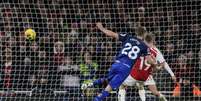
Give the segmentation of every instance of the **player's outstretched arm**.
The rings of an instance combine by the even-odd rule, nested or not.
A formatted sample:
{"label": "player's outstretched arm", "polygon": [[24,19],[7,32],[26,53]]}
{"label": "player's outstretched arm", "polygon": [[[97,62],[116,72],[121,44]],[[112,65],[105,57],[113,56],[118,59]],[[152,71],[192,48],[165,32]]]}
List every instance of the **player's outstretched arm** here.
{"label": "player's outstretched arm", "polygon": [[167,72],[171,75],[173,81],[176,82],[177,81],[175,76],[172,70],[166,61],[165,63],[164,61],[163,66]]}
{"label": "player's outstretched arm", "polygon": [[160,61],[160,66],[164,68],[171,76],[173,81],[176,82],[176,78],[173,72],[168,64],[164,58],[164,57],[161,52],[161,51],[157,49],[158,52],[157,56],[157,60]]}
{"label": "player's outstretched arm", "polygon": [[101,31],[107,35],[108,36],[112,37],[116,39],[120,39],[119,38],[118,34],[110,30],[107,30],[107,29],[103,27],[102,23],[98,22],[97,24],[96,22],[96,25],[100,31]]}

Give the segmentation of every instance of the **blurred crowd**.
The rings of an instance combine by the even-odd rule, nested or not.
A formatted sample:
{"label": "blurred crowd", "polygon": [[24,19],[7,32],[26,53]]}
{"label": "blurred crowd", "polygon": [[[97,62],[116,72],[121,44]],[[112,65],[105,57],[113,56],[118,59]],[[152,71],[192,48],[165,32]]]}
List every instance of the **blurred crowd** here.
{"label": "blurred crowd", "polygon": [[[181,0],[177,0],[177,2],[161,2],[164,0],[0,0],[0,7],[0,67],[0,89],[7,90],[30,90],[37,87],[41,88],[61,90],[62,89],[72,87],[79,87],[81,83],[89,82],[91,80],[104,76],[111,64],[120,44],[114,40],[105,36],[96,29],[95,24],[97,22],[102,22],[106,28],[110,29],[116,32],[129,32],[134,34],[137,26],[144,26],[150,32],[156,34],[156,42],[158,47],[163,53],[167,61],[174,72],[180,84],[187,88],[191,88],[192,84],[196,84],[197,86],[201,86],[201,30],[200,20],[201,16],[200,7],[201,4],[199,0],[191,0],[184,2]],[[161,78],[155,78],[159,86],[159,90],[165,90],[169,91],[173,90],[174,85],[169,76],[163,69],[154,75]],[[24,36],[24,31],[28,28],[33,28],[37,33],[37,37],[35,41],[26,40]]]}

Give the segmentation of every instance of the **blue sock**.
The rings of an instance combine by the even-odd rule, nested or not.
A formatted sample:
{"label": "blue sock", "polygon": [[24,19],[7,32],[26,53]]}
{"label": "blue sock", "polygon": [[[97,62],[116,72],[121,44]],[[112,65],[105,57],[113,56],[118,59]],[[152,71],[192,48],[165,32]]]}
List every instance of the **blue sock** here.
{"label": "blue sock", "polygon": [[101,91],[103,92],[98,96],[95,97],[94,101],[101,101],[108,96],[109,96],[109,92],[104,90],[105,91]]}
{"label": "blue sock", "polygon": [[93,86],[99,85],[98,86],[102,85],[103,82],[103,78],[99,79],[98,79],[93,82]]}

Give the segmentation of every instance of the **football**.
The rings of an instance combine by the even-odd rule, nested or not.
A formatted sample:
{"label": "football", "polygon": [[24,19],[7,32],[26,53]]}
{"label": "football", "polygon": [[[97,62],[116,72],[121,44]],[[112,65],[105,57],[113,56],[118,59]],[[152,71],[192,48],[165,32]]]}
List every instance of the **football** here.
{"label": "football", "polygon": [[32,29],[30,28],[25,31],[25,36],[27,40],[35,40],[36,36],[36,32]]}

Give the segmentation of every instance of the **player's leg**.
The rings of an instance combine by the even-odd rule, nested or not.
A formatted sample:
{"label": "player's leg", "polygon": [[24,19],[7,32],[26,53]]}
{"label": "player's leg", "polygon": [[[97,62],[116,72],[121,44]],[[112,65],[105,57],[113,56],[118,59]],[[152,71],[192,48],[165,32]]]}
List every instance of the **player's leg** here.
{"label": "player's leg", "polygon": [[94,87],[98,85],[99,86],[100,86],[108,81],[107,80],[106,78],[101,78],[96,80],[95,80],[92,82],[84,83],[81,85],[81,89],[83,89],[83,90],[88,88],[89,87]]}
{"label": "player's leg", "polygon": [[112,87],[108,84],[106,88],[97,96],[95,97],[93,101],[101,101],[108,96],[110,95],[108,94],[112,91]]}
{"label": "player's leg", "polygon": [[126,86],[122,84],[119,88],[118,95],[118,101],[125,101],[126,99]]}
{"label": "player's leg", "polygon": [[112,68],[114,69],[112,69],[115,74],[111,77],[113,78],[108,78],[112,80],[109,80],[109,84],[107,86],[102,92],[102,93],[95,97],[94,101],[101,101],[108,96],[109,96],[109,92],[113,91],[111,90],[116,90],[118,87],[119,89],[119,87],[127,77],[129,75],[130,71],[130,69],[128,68],[123,67],[125,66],[119,65],[113,65]]}
{"label": "player's leg", "polygon": [[138,88],[138,91],[141,101],[146,101],[145,90],[144,89],[144,85],[142,83],[138,83],[136,84]]}
{"label": "player's leg", "polygon": [[126,87],[129,86],[134,86],[136,82],[136,80],[134,78],[129,75],[126,79],[127,80],[124,80],[123,84],[119,87],[118,96],[118,101],[126,101]]}
{"label": "player's leg", "polygon": [[144,84],[148,86],[149,90],[155,95],[159,97],[160,101],[167,101],[167,100],[164,95],[160,93],[157,89],[156,84],[152,76],[150,75],[148,79],[149,80],[146,80]]}
{"label": "player's leg", "polygon": [[109,96],[109,92],[113,91],[111,90],[116,90],[118,87],[119,89],[119,87],[123,81],[121,78],[121,75],[117,74],[112,78],[112,79],[104,90],[96,97],[95,97],[94,101],[101,101],[108,96]]}
{"label": "player's leg", "polygon": [[97,86],[96,85],[100,86],[107,82],[107,78],[102,78],[98,79],[94,81],[93,82],[93,86]]}
{"label": "player's leg", "polygon": [[149,90],[155,95],[158,96],[160,96],[161,93],[158,91],[156,85],[148,85]]}
{"label": "player's leg", "polygon": [[99,86],[104,85],[102,84],[106,84],[107,85],[109,80],[111,80],[115,74],[115,68],[113,67],[111,67],[107,76],[107,78],[102,78],[95,80],[92,82],[82,84],[81,87],[82,90],[87,89],[89,87],[94,87],[98,85]]}
{"label": "player's leg", "polygon": [[167,101],[167,100],[164,95],[160,93],[157,89],[156,85],[148,85],[149,90],[155,95],[159,97],[160,101]]}

